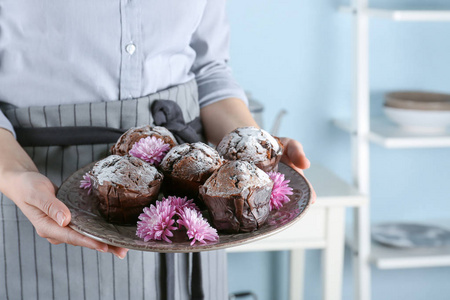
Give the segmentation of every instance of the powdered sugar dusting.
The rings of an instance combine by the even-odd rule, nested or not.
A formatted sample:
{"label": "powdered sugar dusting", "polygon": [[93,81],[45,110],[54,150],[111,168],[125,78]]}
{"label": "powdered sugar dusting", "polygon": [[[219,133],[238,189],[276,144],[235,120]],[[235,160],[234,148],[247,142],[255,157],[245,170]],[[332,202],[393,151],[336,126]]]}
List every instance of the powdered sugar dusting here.
{"label": "powdered sugar dusting", "polygon": [[161,136],[169,136],[175,142],[177,141],[176,140],[172,133],[166,128],[165,127],[157,126],[152,127],[148,125],[142,125],[144,126],[137,127],[133,127],[127,130],[124,134],[124,136],[128,135],[133,132],[137,131],[141,131],[142,134],[148,136],[153,136],[155,133]]}
{"label": "powdered sugar dusting", "polygon": [[136,157],[128,156],[111,155],[95,164],[91,172],[94,179],[94,183],[97,185],[102,185],[106,182],[110,182],[114,185],[118,185],[139,190],[142,189],[148,189],[149,184],[157,178],[163,177],[156,168],[150,165]]}
{"label": "powdered sugar dusting", "polygon": [[222,140],[217,147],[219,154],[229,159],[243,159],[249,161],[253,161],[257,162],[266,160],[268,157],[268,151],[272,150],[275,152],[280,152],[280,146],[277,140],[265,130],[254,127],[242,127],[235,130],[226,136]]}
{"label": "powdered sugar dusting", "polygon": [[[183,174],[202,174],[216,169],[221,165],[222,161],[217,151],[213,148],[201,142],[189,144],[188,143],[176,146],[169,151],[163,160],[160,165],[163,171],[168,172],[172,172],[172,175]],[[183,164],[183,161],[187,161],[190,163]]]}
{"label": "powdered sugar dusting", "polygon": [[231,194],[241,194],[242,192],[251,188],[259,188],[263,187],[271,190],[273,186],[273,183],[268,174],[257,167],[252,163],[245,161],[236,160],[238,161],[228,161],[221,167],[206,181],[204,185],[208,190],[207,194],[210,196],[214,196],[225,197]]}
{"label": "powdered sugar dusting", "polygon": [[113,147],[111,147],[111,154],[122,155],[122,156],[127,155],[135,143],[144,138],[156,136],[154,137],[161,139],[172,147],[178,144],[175,138],[171,132],[165,128],[160,126],[152,127],[148,125],[137,127],[133,127],[128,130],[123,134],[122,134]]}
{"label": "powdered sugar dusting", "polygon": [[167,128],[159,126],[154,126],[156,127],[151,127],[151,129],[149,135],[151,135],[152,131],[159,134],[159,135],[164,136],[169,136],[174,142],[176,145],[176,139],[173,135]]}
{"label": "powdered sugar dusting", "polygon": [[190,148],[189,144],[182,144],[172,148],[166,155],[164,159],[162,160],[161,164],[161,168],[164,170],[169,168],[168,165],[172,163],[171,162],[175,160],[179,160],[182,157],[188,152]]}

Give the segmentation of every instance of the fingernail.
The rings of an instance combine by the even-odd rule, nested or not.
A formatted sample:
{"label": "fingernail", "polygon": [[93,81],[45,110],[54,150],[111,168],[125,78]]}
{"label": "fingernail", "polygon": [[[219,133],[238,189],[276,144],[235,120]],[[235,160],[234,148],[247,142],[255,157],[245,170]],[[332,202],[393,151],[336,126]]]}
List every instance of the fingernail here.
{"label": "fingernail", "polygon": [[98,248],[100,249],[95,249],[98,251],[103,253],[107,252],[105,250]]}
{"label": "fingernail", "polygon": [[62,227],[66,218],[63,212],[58,212],[56,216],[57,220],[57,223]]}
{"label": "fingernail", "polygon": [[125,256],[122,257],[117,254],[114,253],[115,256],[120,259],[123,260]]}

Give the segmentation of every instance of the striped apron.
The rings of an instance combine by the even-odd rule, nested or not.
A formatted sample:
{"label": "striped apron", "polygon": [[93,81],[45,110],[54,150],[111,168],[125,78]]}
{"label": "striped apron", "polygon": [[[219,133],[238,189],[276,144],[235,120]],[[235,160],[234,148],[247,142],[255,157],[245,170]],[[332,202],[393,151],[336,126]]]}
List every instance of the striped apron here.
{"label": "striped apron", "polygon": [[[65,244],[53,245],[37,235],[34,227],[10,199],[0,193],[0,299],[72,299],[119,299],[197,299],[216,300],[227,299],[226,254],[222,251],[182,254],[163,254],[130,250],[125,259],[121,260],[109,253],[100,253],[94,250]],[[185,121],[189,122],[199,116],[197,86],[195,80],[142,98],[121,101],[102,102],[68,105],[17,108],[3,111],[14,127],[99,126],[125,129],[153,123],[150,107],[152,101],[159,99],[173,100],[181,107]],[[106,157],[112,144],[24,147],[41,172],[58,185],[72,173],[91,162]]]}

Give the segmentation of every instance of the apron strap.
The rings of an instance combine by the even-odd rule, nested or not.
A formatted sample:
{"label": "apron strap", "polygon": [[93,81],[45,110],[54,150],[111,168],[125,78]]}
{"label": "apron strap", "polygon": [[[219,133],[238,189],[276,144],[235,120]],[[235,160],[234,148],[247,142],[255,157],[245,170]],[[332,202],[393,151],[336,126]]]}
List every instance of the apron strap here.
{"label": "apron strap", "polygon": [[[23,147],[38,146],[62,146],[116,143],[119,138],[128,128],[121,128],[81,126],[68,126],[66,127],[14,127],[19,144]],[[155,100],[152,105],[151,110],[154,120],[155,125],[165,127],[172,132],[179,143],[192,143],[200,141],[200,137],[202,134],[202,125],[199,117],[186,124],[180,107],[176,102],[169,100]]]}
{"label": "apron strap", "polygon": [[17,138],[17,140],[22,147],[41,146],[67,146],[76,145],[99,144],[115,143],[118,139],[127,129],[119,129],[107,127],[73,126],[69,126],[67,127],[41,127],[39,128],[35,127],[31,128],[15,127],[14,128]]}

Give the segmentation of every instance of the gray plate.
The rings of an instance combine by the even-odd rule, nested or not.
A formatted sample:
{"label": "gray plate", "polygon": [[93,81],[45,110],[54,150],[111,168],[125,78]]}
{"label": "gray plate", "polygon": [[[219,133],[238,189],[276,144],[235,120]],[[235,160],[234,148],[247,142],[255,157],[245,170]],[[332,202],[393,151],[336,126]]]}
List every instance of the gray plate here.
{"label": "gray plate", "polygon": [[372,227],[372,239],[378,242],[389,246],[406,248],[429,247],[450,246],[450,231],[439,227],[421,224],[407,223],[389,223],[377,225]]}
{"label": "gray plate", "polygon": [[293,195],[289,196],[291,201],[286,204],[279,210],[272,210],[267,221],[259,230],[250,233],[228,234],[219,233],[219,241],[205,244],[196,243],[192,247],[185,234],[179,234],[175,231],[171,243],[160,241],[151,241],[145,242],[136,236],[136,226],[120,226],[109,223],[103,219],[97,209],[97,199],[91,195],[87,195],[87,191],[79,188],[81,177],[93,166],[93,163],[75,172],[63,183],[57,193],[57,197],[69,207],[72,217],[70,227],[82,234],[107,244],[137,250],[167,253],[174,252],[196,252],[214,250],[237,246],[265,238],[281,231],[292,225],[300,219],[309,208],[311,200],[311,188],[304,177],[286,165],[280,163],[278,171],[284,173],[286,178],[291,180],[290,185],[293,189]]}

